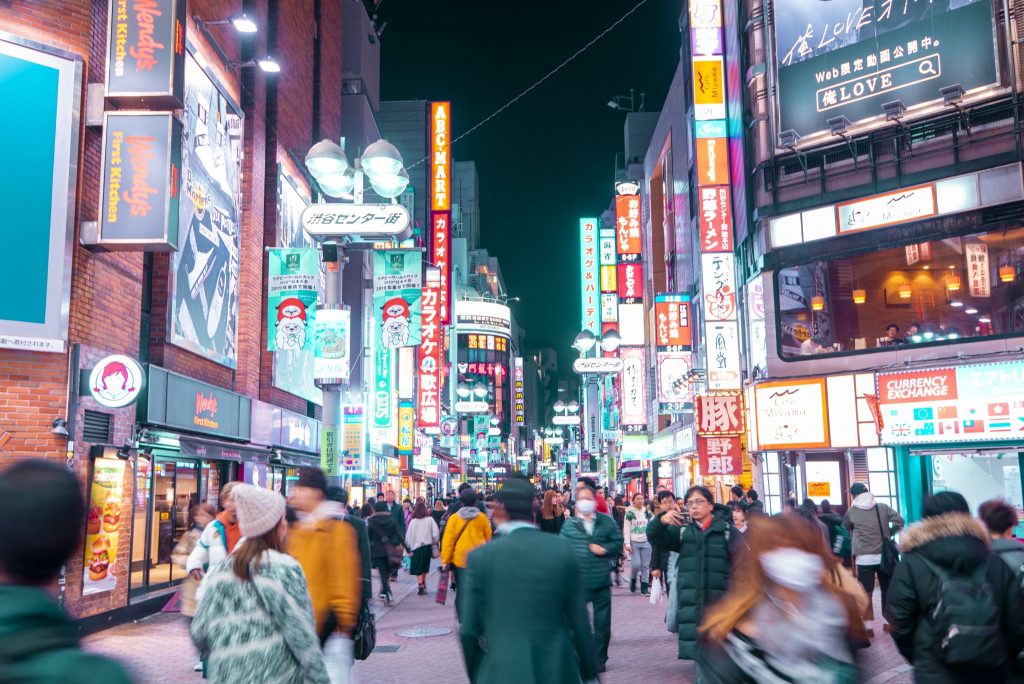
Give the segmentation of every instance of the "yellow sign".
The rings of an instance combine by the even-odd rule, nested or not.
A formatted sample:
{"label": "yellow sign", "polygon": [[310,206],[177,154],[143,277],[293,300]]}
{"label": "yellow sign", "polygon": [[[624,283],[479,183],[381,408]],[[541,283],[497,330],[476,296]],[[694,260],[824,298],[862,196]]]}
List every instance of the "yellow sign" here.
{"label": "yellow sign", "polygon": [[95,460],[91,485],[85,544],[85,563],[82,596],[114,590],[117,584],[115,569],[121,523],[121,507],[125,461],[118,458],[99,458]]}
{"label": "yellow sign", "polygon": [[414,442],[414,420],[415,412],[414,407],[411,402],[401,402],[398,411],[398,440],[397,447],[399,452],[408,453],[412,453]]}
{"label": "yellow sign", "polygon": [[693,82],[695,109],[695,119],[702,120],[725,118],[725,90],[724,67],[724,60],[720,57],[696,57],[692,58],[693,70]]}
{"label": "yellow sign", "polygon": [[830,496],[830,483],[826,481],[824,482],[807,482],[807,495],[810,497],[826,497]]}

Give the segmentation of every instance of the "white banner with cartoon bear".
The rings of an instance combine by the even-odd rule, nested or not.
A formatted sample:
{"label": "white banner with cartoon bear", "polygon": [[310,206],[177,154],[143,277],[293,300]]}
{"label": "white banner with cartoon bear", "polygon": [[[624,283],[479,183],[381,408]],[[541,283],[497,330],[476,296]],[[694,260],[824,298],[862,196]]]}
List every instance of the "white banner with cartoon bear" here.
{"label": "white banner with cartoon bear", "polygon": [[269,351],[289,351],[310,350],[314,348],[312,330],[312,324],[316,314],[317,288],[319,277],[319,254],[317,249],[270,249],[269,253],[268,286],[268,330],[267,341]]}
{"label": "white banner with cartoon bear", "polygon": [[394,349],[419,345],[421,332],[422,254],[419,250],[388,250],[374,252],[373,268],[375,325],[375,344],[377,349]]}

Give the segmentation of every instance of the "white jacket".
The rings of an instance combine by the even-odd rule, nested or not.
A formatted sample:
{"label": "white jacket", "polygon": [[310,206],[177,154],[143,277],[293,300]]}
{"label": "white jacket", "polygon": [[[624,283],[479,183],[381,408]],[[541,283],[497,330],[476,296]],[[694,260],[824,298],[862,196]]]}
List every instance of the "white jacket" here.
{"label": "white jacket", "polygon": [[189,573],[197,569],[204,573],[228,556],[226,539],[224,535],[223,525],[215,519],[204,528],[198,542],[188,558],[186,564],[186,569]]}
{"label": "white jacket", "polygon": [[405,546],[408,551],[413,551],[421,547],[431,545],[439,540],[439,528],[431,515],[426,517],[418,519],[414,518],[410,519],[405,539]]}

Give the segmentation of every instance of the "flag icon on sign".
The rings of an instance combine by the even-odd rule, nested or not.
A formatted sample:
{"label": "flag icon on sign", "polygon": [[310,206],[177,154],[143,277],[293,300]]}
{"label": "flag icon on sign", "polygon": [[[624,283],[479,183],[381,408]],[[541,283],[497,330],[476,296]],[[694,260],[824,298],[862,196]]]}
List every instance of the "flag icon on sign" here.
{"label": "flag icon on sign", "polygon": [[920,407],[918,408],[914,408],[913,416],[914,420],[922,421],[923,420],[929,420],[933,419],[934,415],[932,407]]}
{"label": "flag icon on sign", "polygon": [[893,435],[901,437],[909,436],[910,432],[910,427],[904,423],[903,423],[893,425],[892,429]]}
{"label": "flag icon on sign", "polygon": [[935,422],[926,422],[917,427],[914,432],[915,436],[930,436],[935,434]]}
{"label": "flag icon on sign", "polygon": [[994,432],[1010,432],[1012,428],[1012,423],[1008,420],[989,420],[989,431]]}
{"label": "flag icon on sign", "polygon": [[937,410],[937,417],[942,420],[956,419],[958,416],[957,411],[957,407],[955,406],[939,406]]}
{"label": "flag icon on sign", "polygon": [[968,434],[975,433],[983,433],[985,430],[985,420],[964,420],[963,423],[964,429],[964,433]]}
{"label": "flag icon on sign", "polygon": [[988,412],[990,416],[1007,416],[1009,413],[1009,404],[1005,402],[1000,402],[998,403],[992,403],[988,404]]}
{"label": "flag icon on sign", "polygon": [[958,422],[954,420],[943,420],[939,422],[939,435],[950,435],[959,434],[960,430],[960,427]]}

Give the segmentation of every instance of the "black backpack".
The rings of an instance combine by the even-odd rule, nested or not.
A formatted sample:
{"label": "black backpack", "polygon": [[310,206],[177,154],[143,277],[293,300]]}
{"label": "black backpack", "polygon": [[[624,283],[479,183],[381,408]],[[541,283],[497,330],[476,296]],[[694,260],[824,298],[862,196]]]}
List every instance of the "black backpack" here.
{"label": "black backpack", "polygon": [[935,573],[940,583],[936,605],[930,616],[939,644],[939,651],[945,664],[954,666],[979,665],[988,668],[1002,665],[1006,659],[1006,650],[1000,631],[1001,610],[996,601],[993,590],[986,577],[988,561],[981,563],[969,575],[952,575],[945,569],[923,557],[918,557]]}

